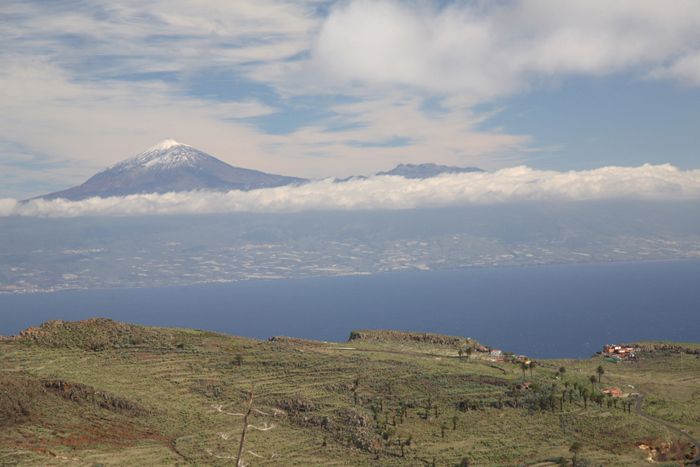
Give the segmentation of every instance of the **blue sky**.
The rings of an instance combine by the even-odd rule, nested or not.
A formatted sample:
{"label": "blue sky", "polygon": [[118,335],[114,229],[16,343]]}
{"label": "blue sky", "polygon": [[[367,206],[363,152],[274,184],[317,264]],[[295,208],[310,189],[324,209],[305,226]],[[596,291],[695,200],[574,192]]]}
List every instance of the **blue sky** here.
{"label": "blue sky", "polygon": [[236,166],[303,177],[349,176],[388,170],[400,163],[430,162],[495,170],[522,165],[543,170],[589,170],[604,167],[670,164],[684,170],[700,169],[700,3],[693,1],[621,0],[616,2],[549,0],[482,2],[355,0],[337,2],[315,1],[238,0],[234,2],[169,0],[7,1],[0,6],[0,197],[26,198],[80,184],[98,170],[132,156],[169,137],[195,147]]}

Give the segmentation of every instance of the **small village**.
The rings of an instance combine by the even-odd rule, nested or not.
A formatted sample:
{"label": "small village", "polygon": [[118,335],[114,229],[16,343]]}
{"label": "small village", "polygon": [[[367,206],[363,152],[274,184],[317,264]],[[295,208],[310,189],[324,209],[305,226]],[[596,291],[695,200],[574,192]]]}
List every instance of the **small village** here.
{"label": "small village", "polygon": [[[600,351],[595,354],[603,357],[603,361],[611,363],[631,363],[637,361],[637,354],[640,350],[639,348],[622,345],[604,345],[603,351]],[[474,349],[478,352],[486,355],[485,359],[493,363],[523,363],[528,366],[538,364],[524,355],[517,355],[512,352],[507,352],[487,346],[478,346]],[[604,389],[600,392],[604,395],[613,398],[625,398],[636,395],[636,393],[624,392],[619,388]],[[531,382],[525,382],[517,385],[516,390],[528,390],[533,383]],[[582,368],[575,367],[572,371],[580,372]],[[557,375],[556,379],[560,378]],[[631,385],[630,388],[634,389]]]}
{"label": "small village", "polygon": [[605,345],[602,353],[604,357],[604,361],[615,363],[619,363],[625,361],[636,361],[636,353],[638,349],[631,347],[624,347],[620,345]]}

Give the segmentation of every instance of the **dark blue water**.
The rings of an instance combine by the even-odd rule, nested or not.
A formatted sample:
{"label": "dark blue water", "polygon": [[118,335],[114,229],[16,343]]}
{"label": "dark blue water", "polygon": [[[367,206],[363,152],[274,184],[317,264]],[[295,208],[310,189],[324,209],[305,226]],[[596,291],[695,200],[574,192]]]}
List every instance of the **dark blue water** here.
{"label": "dark blue water", "polygon": [[607,344],[644,340],[667,340],[685,342],[700,342],[700,260],[682,261],[585,264],[514,268],[477,269],[245,282],[156,288],[73,291],[39,294],[0,295],[0,334],[9,335],[51,319],[76,320],[92,317],[105,317],[136,324],[196,328],[264,339],[276,335],[282,335],[330,341],[345,341],[352,329],[391,329],[437,333],[475,338],[483,344],[537,358],[588,357]]}

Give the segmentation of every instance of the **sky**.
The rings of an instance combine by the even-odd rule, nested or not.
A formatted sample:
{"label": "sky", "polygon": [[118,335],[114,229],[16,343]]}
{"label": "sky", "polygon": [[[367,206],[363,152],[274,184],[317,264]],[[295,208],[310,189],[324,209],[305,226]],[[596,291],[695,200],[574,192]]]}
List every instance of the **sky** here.
{"label": "sky", "polygon": [[[695,0],[635,0],[421,1],[127,0],[53,1],[5,0],[0,3],[0,187],[0,211],[16,212],[14,201],[78,185],[99,170],[140,153],[168,137],[183,142],[235,166],[306,178],[345,177],[389,170],[400,163],[433,163],[484,168],[492,183],[502,183],[513,170],[529,173],[532,180],[565,180],[568,174],[578,181],[617,173],[622,179],[605,178],[613,186],[630,174],[654,196],[696,196],[700,140],[700,4]],[[444,181],[438,199],[455,195]],[[523,197],[546,197],[555,191],[546,189]],[[406,181],[402,193],[419,190]],[[349,204],[362,206],[360,197]],[[418,202],[403,198],[409,207]]]}

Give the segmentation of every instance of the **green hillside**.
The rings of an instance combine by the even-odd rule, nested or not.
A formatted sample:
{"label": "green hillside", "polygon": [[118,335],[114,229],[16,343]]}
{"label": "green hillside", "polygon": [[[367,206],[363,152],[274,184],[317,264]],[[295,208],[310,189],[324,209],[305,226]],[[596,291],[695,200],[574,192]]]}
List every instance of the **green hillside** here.
{"label": "green hillside", "polygon": [[[638,415],[625,401],[634,401],[633,396],[614,398],[599,396],[604,389],[619,388],[625,393],[647,392],[643,408],[649,415],[700,437],[700,361],[697,354],[682,354],[671,351],[643,351],[635,363],[611,363],[597,357],[585,360],[544,360],[522,369],[522,362],[498,362],[486,353],[466,349],[481,347],[477,341],[447,336],[391,331],[358,331],[347,343],[327,343],[281,336],[264,341],[203,331],[138,326],[102,319],[75,322],[53,321],[0,341],[0,465],[116,465],[235,465],[244,418],[229,414],[247,412],[252,385],[256,385],[243,458],[250,466],[481,466],[556,465],[562,456],[571,465],[571,446],[581,446],[576,465],[633,466],[649,465],[649,455],[660,465],[676,465],[693,457],[691,445],[678,433]],[[600,364],[605,371],[599,384],[590,382]]]}

